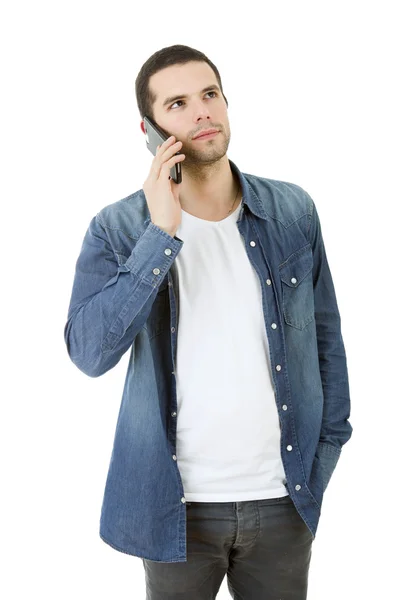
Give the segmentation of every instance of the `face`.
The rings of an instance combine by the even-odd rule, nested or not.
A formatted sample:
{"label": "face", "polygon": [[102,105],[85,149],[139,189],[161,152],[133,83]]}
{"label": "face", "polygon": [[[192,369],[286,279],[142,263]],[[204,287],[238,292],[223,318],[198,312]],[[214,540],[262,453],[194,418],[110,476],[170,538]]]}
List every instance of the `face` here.
{"label": "face", "polygon": [[[179,152],[185,153],[185,162],[181,163],[183,169],[191,165],[210,164],[219,160],[226,154],[230,139],[230,130],[226,104],[212,68],[205,62],[192,61],[183,65],[173,65],[158,72],[150,78],[149,85],[156,98],[153,108],[154,113],[153,120],[165,131],[170,135],[174,135],[183,144]],[[208,138],[193,139],[200,131],[211,128],[219,130],[217,134]],[[202,90],[216,85],[215,89],[204,91]],[[142,120],[141,128],[144,133],[144,124]]]}

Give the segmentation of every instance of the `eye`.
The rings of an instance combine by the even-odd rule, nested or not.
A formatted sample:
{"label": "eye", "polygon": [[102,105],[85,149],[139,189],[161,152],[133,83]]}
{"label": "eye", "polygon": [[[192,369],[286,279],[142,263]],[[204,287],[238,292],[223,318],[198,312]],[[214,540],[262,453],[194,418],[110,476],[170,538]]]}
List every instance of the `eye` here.
{"label": "eye", "polygon": [[177,101],[172,105],[170,106],[171,110],[174,105],[175,104],[179,103],[177,102],[181,102],[183,101],[179,100]]}
{"label": "eye", "polygon": [[[218,95],[217,92],[213,91],[209,91],[211,92],[207,92],[206,95],[211,94],[215,94],[216,96]],[[179,103],[180,102],[184,102],[181,100],[176,101],[174,104],[173,103],[170,107],[171,110],[174,105],[175,104]]]}

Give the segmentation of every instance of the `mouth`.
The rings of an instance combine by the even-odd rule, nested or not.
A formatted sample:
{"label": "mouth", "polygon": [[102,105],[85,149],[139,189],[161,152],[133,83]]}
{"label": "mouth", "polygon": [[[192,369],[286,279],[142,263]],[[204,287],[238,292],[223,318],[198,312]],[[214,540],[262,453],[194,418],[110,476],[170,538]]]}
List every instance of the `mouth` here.
{"label": "mouth", "polygon": [[194,138],[194,141],[201,140],[203,140],[210,139],[216,136],[219,132],[220,131],[212,131],[211,133],[203,135],[201,135],[198,137]]}

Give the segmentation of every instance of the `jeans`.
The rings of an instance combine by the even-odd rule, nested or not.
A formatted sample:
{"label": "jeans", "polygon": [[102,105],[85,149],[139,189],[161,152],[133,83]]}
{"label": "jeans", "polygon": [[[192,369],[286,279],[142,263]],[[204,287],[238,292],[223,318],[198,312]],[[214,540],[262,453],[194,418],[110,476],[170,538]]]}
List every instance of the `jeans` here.
{"label": "jeans", "polygon": [[146,600],[214,600],[226,573],[229,592],[233,600],[305,600],[307,596],[308,576],[313,538],[312,534],[298,512],[290,496],[286,495],[279,498],[233,502],[187,502],[187,561],[176,563],[156,562],[142,558],[145,572],[146,590]]}

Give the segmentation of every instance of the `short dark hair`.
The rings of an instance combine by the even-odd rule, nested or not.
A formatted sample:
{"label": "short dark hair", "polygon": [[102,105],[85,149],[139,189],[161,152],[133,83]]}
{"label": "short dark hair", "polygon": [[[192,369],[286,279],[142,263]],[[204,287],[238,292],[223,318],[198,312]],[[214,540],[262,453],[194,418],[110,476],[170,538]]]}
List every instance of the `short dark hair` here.
{"label": "short dark hair", "polygon": [[204,53],[188,46],[176,44],[172,46],[166,47],[156,52],[144,63],[139,72],[135,81],[135,90],[138,108],[142,119],[146,115],[154,119],[153,107],[155,99],[149,88],[149,80],[152,75],[165,68],[177,64],[185,64],[192,61],[205,62],[213,69],[223,96],[228,107],[228,102],[224,94],[220,75],[218,69]]}

